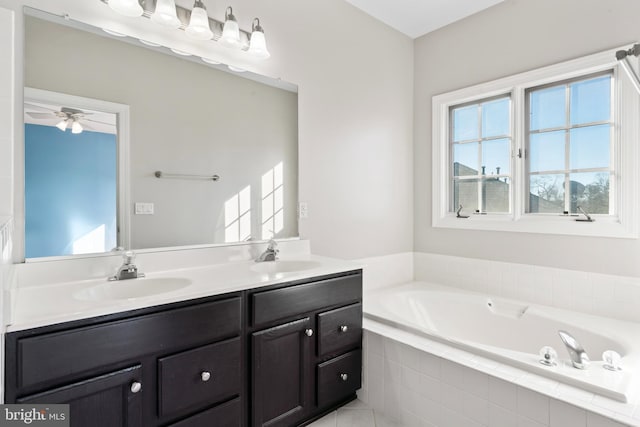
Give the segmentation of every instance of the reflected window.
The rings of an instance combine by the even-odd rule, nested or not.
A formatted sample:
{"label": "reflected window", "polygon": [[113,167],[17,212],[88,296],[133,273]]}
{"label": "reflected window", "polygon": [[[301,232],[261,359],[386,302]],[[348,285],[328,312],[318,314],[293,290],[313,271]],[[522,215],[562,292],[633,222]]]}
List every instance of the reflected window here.
{"label": "reflected window", "polygon": [[246,241],[251,238],[251,187],[247,186],[225,202],[225,242],[231,242]]}
{"label": "reflected window", "polygon": [[262,175],[262,239],[269,239],[275,237],[284,227],[284,195],[283,162],[280,162],[273,168]]}
{"label": "reflected window", "polygon": [[528,154],[528,183],[529,188],[528,213],[578,213],[578,205],[591,214],[613,214],[613,203],[609,200],[612,194],[609,190],[614,171],[611,160],[611,153],[613,145],[612,94],[613,78],[612,71],[605,73],[528,89],[526,93],[528,113],[527,118]]}

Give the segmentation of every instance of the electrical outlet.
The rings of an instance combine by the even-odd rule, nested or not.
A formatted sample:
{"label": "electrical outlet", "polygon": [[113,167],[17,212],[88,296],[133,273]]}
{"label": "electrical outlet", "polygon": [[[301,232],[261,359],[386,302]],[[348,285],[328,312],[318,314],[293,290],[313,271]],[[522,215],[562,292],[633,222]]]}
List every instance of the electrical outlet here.
{"label": "electrical outlet", "polygon": [[307,202],[299,202],[298,209],[298,217],[301,219],[307,219],[308,217],[308,206]]}
{"label": "electrical outlet", "polygon": [[154,213],[154,203],[144,202],[136,202],[135,204],[135,208],[134,213],[137,215],[153,215]]}

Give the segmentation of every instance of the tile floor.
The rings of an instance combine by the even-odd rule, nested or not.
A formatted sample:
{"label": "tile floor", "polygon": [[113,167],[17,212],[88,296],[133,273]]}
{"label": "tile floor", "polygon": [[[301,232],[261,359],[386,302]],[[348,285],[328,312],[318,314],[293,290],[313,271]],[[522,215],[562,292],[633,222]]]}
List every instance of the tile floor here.
{"label": "tile floor", "polygon": [[404,427],[394,421],[389,420],[376,413],[360,400],[355,400],[309,425],[308,427]]}

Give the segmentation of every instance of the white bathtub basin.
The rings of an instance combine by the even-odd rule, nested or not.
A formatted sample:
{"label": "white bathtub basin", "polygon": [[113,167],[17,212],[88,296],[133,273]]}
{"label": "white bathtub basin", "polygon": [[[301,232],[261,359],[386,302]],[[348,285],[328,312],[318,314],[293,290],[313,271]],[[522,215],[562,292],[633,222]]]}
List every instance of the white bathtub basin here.
{"label": "white bathtub basin", "polygon": [[[365,316],[399,327],[514,366],[624,402],[628,400],[637,387],[639,375],[634,373],[640,368],[640,324],[600,317],[544,306],[528,304],[513,300],[489,297],[479,294],[422,282],[415,282],[365,295],[364,306]],[[592,362],[587,370],[580,370],[571,366],[568,353],[558,334],[558,330],[569,331],[586,350]],[[603,368],[602,353],[607,350],[614,350],[622,356],[623,371],[613,372]],[[552,346],[556,351],[559,358],[557,367],[549,367],[540,363],[539,351],[544,346]]]}
{"label": "white bathtub basin", "polygon": [[146,297],[175,291],[188,286],[192,283],[189,279],[183,278],[141,278],[135,279],[107,282],[101,283],[78,291],[73,294],[74,298],[81,300],[90,300],[94,301],[103,300],[110,300],[133,299]]}

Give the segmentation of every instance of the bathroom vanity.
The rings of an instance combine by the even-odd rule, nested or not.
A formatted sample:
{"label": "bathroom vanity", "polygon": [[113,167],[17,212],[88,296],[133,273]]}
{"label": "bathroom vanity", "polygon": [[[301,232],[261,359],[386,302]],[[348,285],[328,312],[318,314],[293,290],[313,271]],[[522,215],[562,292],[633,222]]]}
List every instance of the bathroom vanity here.
{"label": "bathroom vanity", "polygon": [[71,403],[71,426],[219,426],[292,426],[304,424],[354,398],[361,382],[362,298],[362,270],[354,270],[284,281],[277,283],[93,317],[9,332],[6,336],[5,403]]}

